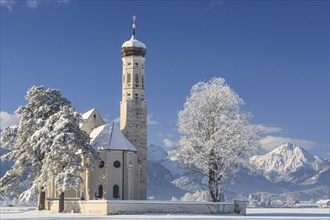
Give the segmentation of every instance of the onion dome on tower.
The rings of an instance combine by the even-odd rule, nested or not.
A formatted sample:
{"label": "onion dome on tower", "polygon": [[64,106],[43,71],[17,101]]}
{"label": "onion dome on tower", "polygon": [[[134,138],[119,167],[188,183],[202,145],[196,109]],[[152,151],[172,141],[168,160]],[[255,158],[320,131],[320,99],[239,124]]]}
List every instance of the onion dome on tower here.
{"label": "onion dome on tower", "polygon": [[136,18],[137,17],[133,16],[133,26],[132,24],[133,29],[133,33],[131,39],[123,43],[122,48],[122,55],[123,57],[128,56],[141,56],[145,57],[146,52],[146,48],[145,44],[141,42],[136,39],[136,33],[135,35],[136,26],[135,22]]}

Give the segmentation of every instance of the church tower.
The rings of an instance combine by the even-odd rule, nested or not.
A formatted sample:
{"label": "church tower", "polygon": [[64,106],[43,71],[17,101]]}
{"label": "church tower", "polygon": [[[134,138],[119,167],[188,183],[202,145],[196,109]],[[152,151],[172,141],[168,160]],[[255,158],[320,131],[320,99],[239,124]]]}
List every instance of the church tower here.
{"label": "church tower", "polygon": [[120,106],[120,129],[126,137],[137,149],[137,161],[140,171],[135,178],[138,189],[136,192],[135,198],[146,199],[147,183],[147,102],[144,95],[145,87],[145,62],[146,46],[141,42],[136,39],[135,28],[136,30],[135,20],[135,16],[133,16],[133,33],[131,39],[125,42],[122,46],[122,61],[123,65],[122,78],[122,100]]}

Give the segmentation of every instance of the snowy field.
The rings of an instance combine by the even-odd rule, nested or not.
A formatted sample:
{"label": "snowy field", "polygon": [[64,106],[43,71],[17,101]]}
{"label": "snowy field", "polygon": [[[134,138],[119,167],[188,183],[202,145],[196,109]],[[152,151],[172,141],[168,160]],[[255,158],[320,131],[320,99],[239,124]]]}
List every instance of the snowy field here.
{"label": "snowy field", "polygon": [[304,209],[292,208],[275,208],[271,209],[251,208],[246,211],[248,212],[247,216],[231,215],[178,215],[180,214],[172,215],[168,214],[136,215],[128,215],[106,216],[91,215],[70,213],[63,213],[61,214],[48,211],[37,211],[30,207],[1,207],[1,214],[0,219],[34,219],[38,220],[47,219],[51,220],[62,219],[86,219],[96,219],[100,220],[105,219],[115,220],[128,219],[135,219],[140,220],[145,219],[149,220],[156,219],[169,219],[173,220],[186,219],[198,219],[202,220],[211,219],[269,219],[315,219],[315,220],[322,219],[330,219],[330,209],[308,208]]}

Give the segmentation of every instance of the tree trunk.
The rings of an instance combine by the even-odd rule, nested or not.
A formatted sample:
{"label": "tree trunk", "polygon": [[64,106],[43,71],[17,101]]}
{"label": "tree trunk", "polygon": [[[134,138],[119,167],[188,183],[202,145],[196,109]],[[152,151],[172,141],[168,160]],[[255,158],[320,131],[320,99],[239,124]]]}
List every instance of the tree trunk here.
{"label": "tree trunk", "polygon": [[61,192],[59,202],[59,211],[61,214],[64,210],[64,192]]}
{"label": "tree trunk", "polygon": [[213,151],[210,152],[209,161],[209,179],[208,183],[210,195],[213,202],[219,202],[219,179],[217,178],[218,166],[216,160],[215,160]]}
{"label": "tree trunk", "polygon": [[225,202],[225,196],[223,190],[223,189],[220,184],[219,197],[219,202]]}
{"label": "tree trunk", "polygon": [[45,208],[45,191],[43,191],[44,188],[42,187],[39,191],[38,197],[39,195],[38,202],[38,210],[44,210]]}

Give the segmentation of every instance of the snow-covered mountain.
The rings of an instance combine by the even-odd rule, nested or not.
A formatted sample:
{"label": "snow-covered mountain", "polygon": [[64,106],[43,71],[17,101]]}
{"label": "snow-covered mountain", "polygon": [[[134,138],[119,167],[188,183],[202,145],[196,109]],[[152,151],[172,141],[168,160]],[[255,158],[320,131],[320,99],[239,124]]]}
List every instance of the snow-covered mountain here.
{"label": "snow-covered mountain", "polygon": [[316,156],[311,155],[311,154],[301,147],[290,143],[286,143],[268,153],[264,155],[258,155],[254,156],[250,159],[250,163],[252,167],[255,172],[264,176],[269,180],[273,182],[279,182],[284,181],[298,184],[303,183],[306,179],[310,178],[329,166],[328,162]]}
{"label": "snow-covered mountain", "polygon": [[317,173],[313,176],[303,182],[303,185],[321,185],[319,184],[325,185],[329,185],[330,175],[330,166],[327,167],[323,169],[319,172]]}
{"label": "snow-covered mountain", "polygon": [[[254,194],[267,193],[279,198],[292,198],[305,200],[322,198],[330,193],[329,186],[329,173],[330,167],[329,162],[312,155],[301,147],[289,143],[285,143],[267,154],[254,156],[250,159],[251,169],[241,169],[237,172],[235,182],[229,183],[225,186],[225,193],[228,199],[235,197],[238,193],[249,194]],[[171,199],[173,196],[180,199],[186,192],[194,193],[201,190],[207,190],[207,178],[200,174],[197,174],[181,167],[173,152],[167,152],[162,148],[151,144],[148,148],[148,195],[152,196],[156,199]]]}
{"label": "snow-covered mountain", "polygon": [[173,173],[175,169],[169,169],[161,163],[170,164],[171,161],[168,154],[162,147],[155,145],[148,145],[148,156],[147,173],[148,179],[147,177],[148,191],[148,197],[153,197],[157,199],[164,200],[171,200],[172,196],[179,197],[183,196],[187,191],[182,188],[177,187],[174,183],[171,182],[175,180]]}
{"label": "snow-covered mountain", "polygon": [[164,160],[168,155],[168,154],[162,147],[155,145],[152,144],[148,146],[148,161],[157,161],[159,162]]}

